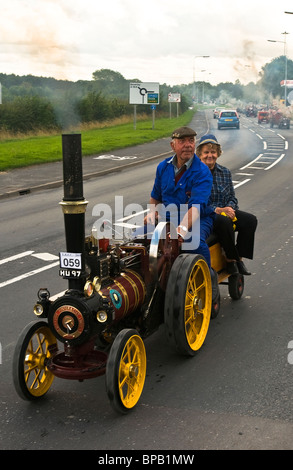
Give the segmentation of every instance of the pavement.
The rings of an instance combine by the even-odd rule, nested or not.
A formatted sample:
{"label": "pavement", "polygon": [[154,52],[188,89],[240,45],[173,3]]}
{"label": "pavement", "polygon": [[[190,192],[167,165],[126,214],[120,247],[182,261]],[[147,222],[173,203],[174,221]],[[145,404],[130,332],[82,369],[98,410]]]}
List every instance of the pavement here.
{"label": "pavement", "polygon": [[[152,142],[122,149],[117,149],[103,155],[100,154],[82,157],[83,175],[83,180],[85,180],[121,170],[136,165],[142,164],[148,161],[157,160],[162,160],[172,154],[170,146],[171,137],[166,137]],[[0,172],[0,200],[5,199],[10,197],[21,196],[41,190],[59,187],[63,185],[63,165],[62,161],[40,164],[27,167]],[[198,111],[188,125],[197,131],[197,139],[207,131],[207,121],[204,111]]]}

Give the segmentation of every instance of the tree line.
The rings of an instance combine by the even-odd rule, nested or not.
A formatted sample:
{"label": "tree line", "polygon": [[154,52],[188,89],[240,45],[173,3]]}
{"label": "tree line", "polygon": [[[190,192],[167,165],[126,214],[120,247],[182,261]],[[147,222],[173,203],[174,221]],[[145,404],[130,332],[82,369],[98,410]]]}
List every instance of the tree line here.
{"label": "tree line", "polygon": [[[84,123],[108,121],[118,117],[133,114],[133,105],[129,105],[129,83],[143,81],[136,79],[129,80],[124,78],[122,74],[108,69],[102,69],[94,71],[91,81],[81,81],[74,82],[46,77],[9,75],[0,73],[0,82],[2,86],[2,103],[0,107],[0,131],[7,131],[11,133],[25,133],[40,130],[48,131],[64,129]],[[222,82],[215,86],[202,81],[174,86],[170,86],[165,83],[160,86],[160,103],[157,108],[157,112],[167,116],[169,112],[168,93],[181,93],[181,101],[178,112],[183,112],[197,101],[220,102],[224,104],[232,100],[257,103],[261,102],[266,103],[277,97],[282,97],[283,91],[279,83],[284,79],[284,71],[285,57],[281,56],[262,67],[255,82],[243,86],[238,79],[234,84],[230,82]],[[293,79],[293,64],[292,60],[287,60],[287,79]],[[139,105],[137,113],[151,114],[150,105]]]}
{"label": "tree line", "polygon": [[[2,86],[2,103],[0,107],[0,130],[12,133],[25,133],[40,130],[46,131],[67,129],[85,123],[109,121],[122,116],[133,115],[134,107],[129,104],[129,82],[142,82],[138,79],[126,80],[120,73],[105,69],[93,72],[93,80],[72,82],[65,80],[57,80],[53,78],[37,77],[31,75],[23,76],[0,74],[0,82]],[[160,104],[158,108],[158,113],[167,114],[168,108],[167,95],[171,88],[166,86],[160,89]],[[180,114],[187,110],[189,105],[189,99],[183,96],[180,105]],[[150,114],[151,110],[149,105],[139,105],[137,113]]]}

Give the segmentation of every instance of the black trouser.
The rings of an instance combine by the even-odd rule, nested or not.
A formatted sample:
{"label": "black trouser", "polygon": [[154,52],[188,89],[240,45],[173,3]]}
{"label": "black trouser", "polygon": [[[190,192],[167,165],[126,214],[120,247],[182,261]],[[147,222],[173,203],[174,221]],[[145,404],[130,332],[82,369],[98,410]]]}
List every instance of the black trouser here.
{"label": "black trouser", "polygon": [[[252,214],[236,209],[235,214],[237,221],[233,223],[229,217],[217,214],[214,221],[214,225],[213,229],[218,238],[219,241],[223,248],[228,259],[239,261],[239,258],[245,257],[243,258],[253,259],[254,243],[255,233],[257,225],[257,218]],[[235,231],[237,233],[237,238],[235,244]],[[235,230],[233,228],[233,224],[236,224]]]}

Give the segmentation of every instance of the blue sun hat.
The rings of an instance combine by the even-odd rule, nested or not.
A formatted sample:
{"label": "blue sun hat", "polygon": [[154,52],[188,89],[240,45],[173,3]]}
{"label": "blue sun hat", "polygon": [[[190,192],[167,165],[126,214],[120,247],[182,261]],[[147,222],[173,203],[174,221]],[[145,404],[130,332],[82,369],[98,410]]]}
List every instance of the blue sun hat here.
{"label": "blue sun hat", "polygon": [[210,143],[218,145],[220,145],[217,140],[215,136],[211,134],[207,134],[203,136],[200,139],[198,146],[201,145],[205,144]]}
{"label": "blue sun hat", "polygon": [[199,141],[199,144],[197,145],[196,152],[198,155],[200,147],[206,144],[213,144],[218,146],[218,155],[219,157],[222,153],[222,151],[221,146],[217,140],[217,138],[212,134],[207,134],[203,136],[202,136]]}

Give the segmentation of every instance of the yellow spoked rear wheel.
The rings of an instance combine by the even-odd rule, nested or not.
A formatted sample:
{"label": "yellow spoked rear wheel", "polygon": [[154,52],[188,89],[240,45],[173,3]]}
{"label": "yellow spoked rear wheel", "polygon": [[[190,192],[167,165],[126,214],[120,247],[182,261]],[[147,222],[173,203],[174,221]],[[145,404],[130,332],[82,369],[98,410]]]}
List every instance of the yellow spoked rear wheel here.
{"label": "yellow spoked rear wheel", "polygon": [[146,373],[146,354],[144,344],[139,334],[133,329],[124,329],[116,337],[111,348],[107,363],[106,374],[106,387],[108,396],[114,409],[119,412],[126,413],[136,405],[142,393],[144,385]]}
{"label": "yellow spoked rear wheel", "polygon": [[191,349],[195,351],[201,347],[207,334],[210,318],[210,304],[207,300],[209,292],[209,276],[210,278],[209,270],[206,263],[203,259],[199,259],[193,266],[188,279],[186,287],[185,304],[185,311],[184,318],[186,339]]}
{"label": "yellow spoked rear wheel", "polygon": [[207,334],[211,316],[212,294],[210,271],[205,259],[201,255],[181,254],[176,260],[172,267],[167,286],[165,301],[165,324],[168,338],[180,353],[188,355],[194,355],[202,346]]}
{"label": "yellow spoked rear wheel", "polygon": [[56,345],[56,339],[52,333],[48,325],[45,321],[31,322],[22,332],[16,345],[13,360],[13,377],[15,389],[20,397],[27,400],[33,400],[42,397],[49,389],[54,379],[54,375],[50,372],[46,366],[47,361],[51,355],[49,348]]}

